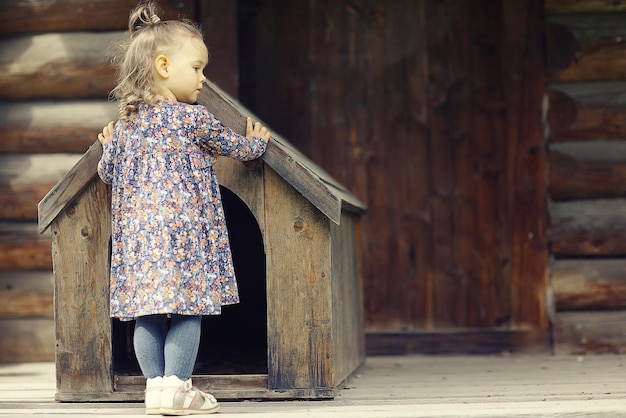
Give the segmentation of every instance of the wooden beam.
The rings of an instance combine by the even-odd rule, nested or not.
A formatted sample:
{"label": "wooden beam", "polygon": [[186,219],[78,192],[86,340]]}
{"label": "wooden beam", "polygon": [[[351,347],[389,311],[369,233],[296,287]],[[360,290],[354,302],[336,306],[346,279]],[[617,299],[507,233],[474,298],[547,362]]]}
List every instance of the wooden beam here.
{"label": "wooden beam", "polygon": [[0,206],[0,215],[2,219],[19,220],[37,220],[37,204],[55,184],[52,178],[47,181],[34,184],[12,184],[0,183],[0,200],[2,200],[2,206]]}
{"label": "wooden beam", "polygon": [[554,330],[554,349],[556,354],[566,355],[595,354],[622,354],[626,352],[626,311],[586,311],[582,312],[557,312],[553,326]]}
{"label": "wooden beam", "polygon": [[[36,1],[28,0],[3,0],[0,4],[0,33],[49,32],[82,31],[125,30],[128,26],[128,17],[130,12],[137,4],[138,0],[40,0]],[[176,19],[180,17],[194,19],[196,12],[196,2],[191,0],[178,0],[174,2],[164,1],[158,2],[163,11],[161,19]]]}
{"label": "wooden beam", "polygon": [[53,318],[53,277],[51,272],[11,271],[13,272],[0,272],[0,314],[0,318],[26,318],[30,317]]}
{"label": "wooden beam", "polygon": [[556,259],[551,266],[551,282],[554,294],[555,305],[558,311],[569,310],[612,309],[621,309],[626,308],[626,259],[603,258],[595,259],[587,258],[585,259]]}
{"label": "wooden beam", "polygon": [[563,152],[551,151],[549,155],[549,189],[550,197],[554,200],[589,199],[619,197],[626,197],[626,162],[596,161],[581,161]]}
{"label": "wooden beam", "polygon": [[[571,60],[569,65],[562,70],[550,69],[549,81],[588,81],[601,80],[622,79],[626,77],[626,43],[619,38],[606,41],[598,42],[582,47]],[[561,48],[561,45],[555,45],[554,48]]]}
{"label": "wooden beam", "polygon": [[10,318],[6,319],[0,319],[0,363],[46,362],[50,362],[54,361],[55,351],[55,342],[54,319],[50,318]]}
{"label": "wooden beam", "polygon": [[607,82],[585,83],[551,83],[549,93],[549,110],[548,114],[549,136],[550,141],[590,140],[595,139],[617,139],[626,138],[626,83],[622,81],[611,81]]}
{"label": "wooden beam", "polygon": [[22,220],[37,220],[37,204],[55,185],[79,159],[80,155],[70,154],[24,154],[20,155],[0,154],[0,199],[3,203],[0,207],[0,218]]}
{"label": "wooden beam", "polygon": [[621,1],[609,0],[545,0],[544,6],[547,13],[556,14],[581,13],[601,13],[622,12],[626,11],[626,2]]}
{"label": "wooden beam", "polygon": [[551,228],[551,247],[552,253],[558,256],[611,256],[626,255],[626,199],[599,199],[597,200],[584,200],[553,203],[550,208]]}
{"label": "wooden beam", "polygon": [[36,270],[52,271],[51,235],[47,234],[41,235],[37,233],[37,225],[33,223],[16,223],[2,222],[0,225],[0,271],[15,271]]}
{"label": "wooden beam", "polygon": [[79,159],[79,155],[69,154],[26,154],[20,155],[0,154],[0,217],[6,219],[37,220],[37,204],[49,191]]}
{"label": "wooden beam", "polygon": [[71,33],[42,33],[4,38],[0,40],[0,98],[7,100],[42,99],[54,99],[107,98],[109,93],[114,86],[114,71],[107,59],[108,52],[121,38],[122,32],[75,32]]}
{"label": "wooden beam", "polygon": [[101,100],[67,101],[58,102],[54,101],[15,101],[0,103],[0,153],[84,153],[94,141],[104,125],[110,121],[118,119],[116,105],[103,99]]}
{"label": "wooden beam", "polygon": [[577,15],[549,16],[546,28],[546,43],[547,65],[548,74],[551,81],[587,81],[617,79],[622,79],[626,77],[626,31],[624,27],[626,23],[626,14],[622,13],[604,14],[594,14],[589,13]]}

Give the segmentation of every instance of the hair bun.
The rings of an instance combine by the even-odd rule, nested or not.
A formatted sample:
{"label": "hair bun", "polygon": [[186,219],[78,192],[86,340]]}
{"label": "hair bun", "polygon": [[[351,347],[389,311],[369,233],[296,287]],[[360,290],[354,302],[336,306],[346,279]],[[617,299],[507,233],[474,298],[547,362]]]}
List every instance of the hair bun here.
{"label": "hair bun", "polygon": [[153,25],[161,21],[161,19],[158,14],[158,7],[151,0],[140,4],[130,13],[128,30],[131,36],[136,32],[144,27]]}

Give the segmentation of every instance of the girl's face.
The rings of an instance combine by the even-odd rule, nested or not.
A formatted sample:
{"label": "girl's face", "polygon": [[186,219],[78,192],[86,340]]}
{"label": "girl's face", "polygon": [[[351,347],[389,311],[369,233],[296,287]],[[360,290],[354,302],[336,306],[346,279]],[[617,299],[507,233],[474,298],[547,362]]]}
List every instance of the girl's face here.
{"label": "girl's face", "polygon": [[160,76],[160,91],[165,97],[186,103],[192,104],[196,103],[204,82],[206,78],[203,73],[208,61],[208,52],[203,42],[196,38],[186,37],[183,42],[181,47],[174,53],[166,56],[159,56],[156,61],[157,71]]}

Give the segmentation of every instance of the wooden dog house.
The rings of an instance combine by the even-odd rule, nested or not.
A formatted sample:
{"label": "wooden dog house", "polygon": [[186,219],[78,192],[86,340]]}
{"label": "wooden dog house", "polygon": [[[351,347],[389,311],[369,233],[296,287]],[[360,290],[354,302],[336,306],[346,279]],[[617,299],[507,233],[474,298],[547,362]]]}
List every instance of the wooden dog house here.
{"label": "wooden dog house", "polygon": [[[357,198],[279,136],[274,134],[262,159],[246,163],[220,158],[217,166],[242,301],[218,317],[205,317],[203,337],[194,375],[195,384],[223,399],[268,398],[333,398],[343,383],[364,360],[361,289],[358,265],[358,224],[365,207]],[[110,187],[99,180],[95,170],[101,154],[101,144],[95,143],[39,204],[39,231],[51,228],[53,236],[52,252],[54,264],[57,386],[57,401],[105,401],[142,400],[145,382],[134,362],[132,350],[132,325],[109,319]],[[248,112],[210,82],[199,99],[225,124],[243,133]],[[212,353],[207,347],[224,347]]]}

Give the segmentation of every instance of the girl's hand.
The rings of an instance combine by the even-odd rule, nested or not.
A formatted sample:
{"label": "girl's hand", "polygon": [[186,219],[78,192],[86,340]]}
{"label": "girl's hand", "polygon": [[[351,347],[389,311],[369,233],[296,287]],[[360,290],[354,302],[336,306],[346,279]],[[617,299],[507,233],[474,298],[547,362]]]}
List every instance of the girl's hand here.
{"label": "girl's hand", "polygon": [[103,145],[111,141],[113,134],[114,127],[114,123],[115,122],[111,121],[103,128],[102,132],[98,134],[98,141]]}
{"label": "girl's hand", "polygon": [[270,133],[259,121],[253,124],[252,120],[249,116],[247,119],[246,138],[256,137],[260,137],[266,142],[270,139]]}

